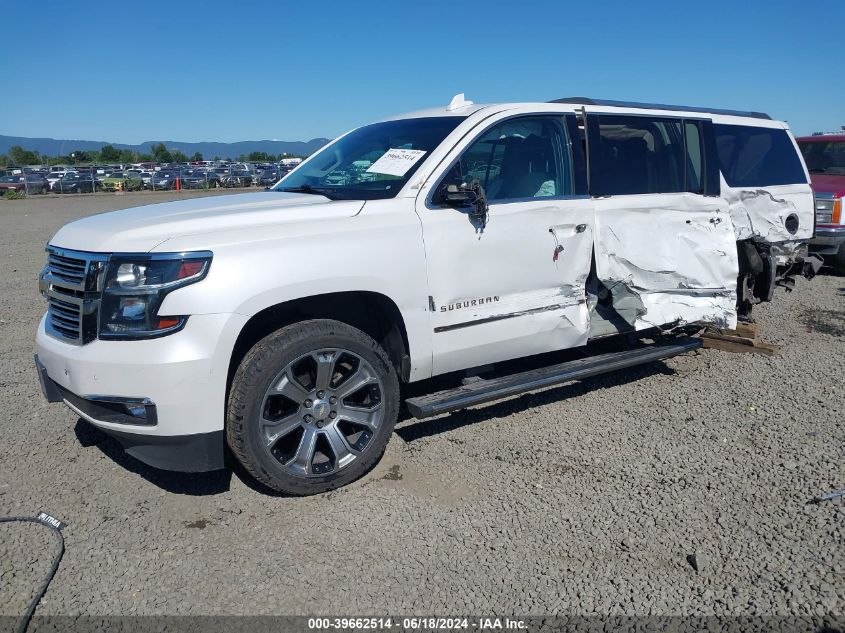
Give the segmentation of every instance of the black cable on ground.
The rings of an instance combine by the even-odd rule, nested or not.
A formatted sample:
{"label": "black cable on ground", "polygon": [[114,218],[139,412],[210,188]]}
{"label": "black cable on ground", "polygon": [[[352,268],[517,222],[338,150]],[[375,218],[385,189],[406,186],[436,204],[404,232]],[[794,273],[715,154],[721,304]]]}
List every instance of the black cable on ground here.
{"label": "black cable on ground", "polygon": [[22,522],[23,523],[35,523],[51,530],[55,536],[58,544],[58,551],[54,556],[48,573],[43,580],[20,620],[16,629],[16,633],[25,633],[30,621],[37,606],[45,593],[57,570],[64,553],[64,539],[61,530],[62,523],[58,527],[48,522],[41,518],[31,517],[4,517],[0,519],[0,523]]}

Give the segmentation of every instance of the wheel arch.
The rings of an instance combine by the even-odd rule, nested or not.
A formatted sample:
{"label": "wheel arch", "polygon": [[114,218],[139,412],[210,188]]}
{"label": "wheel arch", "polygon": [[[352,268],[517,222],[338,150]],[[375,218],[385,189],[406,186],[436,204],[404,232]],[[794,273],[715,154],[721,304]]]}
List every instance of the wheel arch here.
{"label": "wheel arch", "polygon": [[383,346],[401,381],[407,382],[410,375],[410,350],[407,330],[401,311],[392,299],[381,293],[370,291],[340,291],[297,298],[269,306],[254,314],[240,330],[230,356],[227,379],[227,394],[230,388],[233,376],[244,356],[257,342],[277,329],[296,322],[311,319],[330,319],[339,321],[363,331]]}

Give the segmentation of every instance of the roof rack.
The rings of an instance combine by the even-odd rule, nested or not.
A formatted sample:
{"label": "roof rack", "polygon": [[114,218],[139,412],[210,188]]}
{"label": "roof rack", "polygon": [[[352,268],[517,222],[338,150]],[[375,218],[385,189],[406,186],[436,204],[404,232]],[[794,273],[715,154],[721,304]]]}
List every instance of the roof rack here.
{"label": "roof rack", "polygon": [[605,106],[635,108],[645,109],[668,110],[687,112],[706,112],[716,114],[728,115],[764,119],[772,119],[769,115],[761,112],[721,109],[702,107],[680,106],[661,104],[595,99],[584,97],[567,97],[549,101],[549,103],[560,103]]}

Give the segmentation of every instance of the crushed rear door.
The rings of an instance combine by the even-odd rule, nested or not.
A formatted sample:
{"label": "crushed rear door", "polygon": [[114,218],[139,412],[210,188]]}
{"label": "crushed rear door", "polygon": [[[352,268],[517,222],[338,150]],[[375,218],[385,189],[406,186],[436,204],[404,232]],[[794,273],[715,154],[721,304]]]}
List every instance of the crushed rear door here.
{"label": "crushed rear door", "polygon": [[595,262],[597,277],[609,293],[612,306],[620,316],[637,330],[670,324],[700,322],[727,328],[736,324],[736,284],[738,268],[734,231],[727,203],[712,192],[719,189],[715,163],[708,164],[705,148],[710,134],[709,121],[676,118],[587,113],[591,187],[595,212]]}

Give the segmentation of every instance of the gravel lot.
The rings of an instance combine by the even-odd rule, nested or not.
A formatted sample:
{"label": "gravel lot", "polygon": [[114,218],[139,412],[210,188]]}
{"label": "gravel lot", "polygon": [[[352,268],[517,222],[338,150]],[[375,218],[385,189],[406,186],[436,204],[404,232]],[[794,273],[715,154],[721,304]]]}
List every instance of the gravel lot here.
{"label": "gravel lot", "polygon": [[[822,275],[756,310],[764,340],[782,347],[774,357],[707,350],[423,423],[407,420],[399,425],[382,463],[365,479],[340,491],[304,499],[269,496],[239,474],[183,475],[155,471],[125,456],[114,443],[61,406],[43,401],[32,362],[34,329],[45,307],[36,287],[45,243],[62,224],[90,213],[193,195],[164,193],[33,198],[0,204],[0,515],[32,515],[43,509],[67,522],[65,558],[37,613],[42,614],[409,614],[842,615],[845,604],[845,502],[807,503],[813,496],[845,487],[845,276]],[[20,614],[49,564],[52,544],[46,528],[0,525],[0,613]],[[696,554],[699,571],[688,561]]]}

